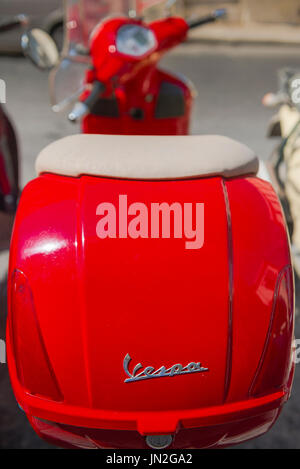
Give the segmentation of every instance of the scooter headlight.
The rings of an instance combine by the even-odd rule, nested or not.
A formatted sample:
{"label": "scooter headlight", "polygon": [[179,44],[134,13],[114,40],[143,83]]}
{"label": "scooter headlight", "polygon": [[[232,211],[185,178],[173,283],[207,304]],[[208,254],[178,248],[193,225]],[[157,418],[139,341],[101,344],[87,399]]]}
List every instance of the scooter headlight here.
{"label": "scooter headlight", "polygon": [[153,32],[149,29],[138,25],[132,24],[126,24],[119,29],[117,36],[116,46],[118,52],[123,54],[137,58],[141,57],[145,55],[155,49],[157,42],[156,38]]}

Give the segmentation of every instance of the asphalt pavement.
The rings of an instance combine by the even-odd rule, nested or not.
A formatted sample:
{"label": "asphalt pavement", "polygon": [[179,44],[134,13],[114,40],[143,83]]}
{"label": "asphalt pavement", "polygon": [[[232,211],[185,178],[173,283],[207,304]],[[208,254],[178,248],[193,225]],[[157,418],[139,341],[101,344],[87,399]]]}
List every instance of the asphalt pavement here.
{"label": "asphalt pavement", "polygon": [[[196,86],[198,93],[195,105],[192,127],[192,134],[223,134],[241,141],[252,147],[260,158],[267,159],[276,142],[267,140],[265,136],[267,124],[272,112],[262,107],[261,102],[264,93],[276,89],[277,83],[276,73],[279,68],[286,66],[300,67],[300,50],[294,47],[238,46],[203,45],[192,43],[180,47],[163,61],[163,66],[187,76]],[[65,116],[54,114],[49,106],[48,89],[48,74],[35,69],[31,64],[21,57],[0,56],[0,77],[6,81],[7,89],[7,108],[13,120],[18,133],[21,152],[21,163],[22,185],[34,177],[34,162],[39,151],[46,145],[59,138],[69,134],[79,132],[79,127],[70,125]],[[48,445],[35,436],[22,412],[16,405],[10,386],[6,365],[0,365],[0,448],[47,448]],[[292,398],[284,409],[278,422],[268,434],[238,447],[245,448],[300,448],[300,365],[297,365]],[[12,220],[7,217],[0,216],[1,237],[0,244],[0,340],[5,337],[7,251]],[[296,337],[300,338],[300,320],[297,320]]]}

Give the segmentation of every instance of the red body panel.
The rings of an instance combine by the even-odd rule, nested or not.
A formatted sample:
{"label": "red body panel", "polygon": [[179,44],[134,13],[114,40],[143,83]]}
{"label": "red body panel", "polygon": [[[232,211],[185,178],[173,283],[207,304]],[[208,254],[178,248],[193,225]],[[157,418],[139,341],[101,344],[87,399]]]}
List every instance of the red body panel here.
{"label": "red body panel", "polygon": [[[106,85],[105,97],[116,96],[119,113],[119,117],[101,117],[92,113],[88,114],[82,121],[82,132],[87,133],[145,135],[185,135],[189,133],[190,118],[193,98],[191,89],[183,80],[157,69],[157,63],[166,51],[182,42],[186,38],[188,27],[186,21],[180,18],[170,18],[154,22],[147,26],[154,32],[157,40],[157,46],[153,52],[143,57],[136,58],[119,53],[115,46],[118,29],[125,24],[134,24],[143,25],[142,21],[130,20],[123,18],[103,22],[93,35],[90,50],[94,69],[87,72],[87,82],[92,83],[97,79]],[[184,102],[184,111],[182,115],[169,118],[156,118],[155,113],[161,85],[166,82],[177,85],[182,91]],[[135,108],[143,113],[143,118],[135,119],[130,112]],[[81,96],[83,100],[88,96],[88,92]]]}
{"label": "red body panel", "polygon": [[[79,178],[44,175],[29,183],[23,193],[15,225],[10,260],[9,312],[7,353],[11,378],[17,399],[40,435],[51,441],[62,441],[69,446],[88,445],[87,440],[98,447],[145,447],[144,434],[176,434],[172,447],[204,447],[229,445],[262,434],[273,424],[289,394],[293,372],[291,357],[291,344],[293,333],[293,285],[287,236],[280,206],[270,185],[255,178],[239,178],[226,181],[219,178],[179,181],[126,181],[84,176]],[[129,203],[139,201],[148,205],[153,202],[196,201],[205,204],[205,245],[200,250],[185,250],[183,239],[99,239],[96,235],[96,207],[103,201],[117,204],[118,194],[127,194]],[[28,376],[19,376],[16,366],[17,347],[24,351],[32,331],[23,330],[23,342],[16,346],[17,295],[25,295],[28,280],[32,313],[37,322],[45,359],[36,358],[33,346],[31,362],[36,375],[48,359],[48,393]],[[127,383],[122,361],[128,352],[132,358],[131,369],[139,362],[157,368],[178,363],[200,362],[209,372]],[[261,360],[266,355],[270,363],[285,355],[284,373],[278,368],[270,377],[261,366]],[[269,347],[270,330],[281,337],[275,348]],[[23,286],[18,287],[14,278],[16,269],[22,273]],[[71,426],[55,427],[32,417]],[[54,382],[58,385],[60,395],[55,391]]]}

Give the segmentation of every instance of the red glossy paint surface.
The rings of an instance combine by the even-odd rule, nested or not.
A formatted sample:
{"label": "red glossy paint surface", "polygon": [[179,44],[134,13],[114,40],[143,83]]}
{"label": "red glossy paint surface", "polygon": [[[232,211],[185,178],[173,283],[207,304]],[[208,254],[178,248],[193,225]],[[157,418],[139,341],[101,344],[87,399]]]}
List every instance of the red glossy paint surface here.
{"label": "red glossy paint surface", "polygon": [[[151,64],[155,66],[163,53],[183,42],[186,38],[188,30],[188,25],[184,19],[180,18],[169,18],[157,21],[150,24],[146,24],[141,21],[133,20],[126,18],[118,18],[105,21],[98,27],[91,37],[90,50],[93,65],[95,69],[96,79],[104,83],[108,83],[115,76],[123,82],[131,78],[141,69]],[[116,45],[116,40],[119,29],[126,24],[140,25],[148,28],[152,30],[157,40],[157,44],[155,48],[143,56],[135,57],[118,52]]]}
{"label": "red glossy paint surface", "polygon": [[[30,418],[31,425],[40,437],[53,444],[67,448],[96,449],[126,449],[130,448],[143,449],[147,449],[148,447],[143,436],[135,431],[110,430],[92,429],[53,423],[34,418]],[[251,417],[245,420],[239,420],[222,425],[205,426],[201,428],[195,428],[188,429],[180,428],[174,437],[173,444],[167,449],[198,449],[201,440],[201,448],[219,448],[231,446],[260,435],[268,431],[278,417],[279,411],[276,409],[262,413],[257,416]]]}
{"label": "red glossy paint surface", "polygon": [[[44,174],[30,183],[23,192],[14,230],[10,261],[9,282],[8,361],[12,383],[18,402],[29,416],[79,427],[101,446],[121,447],[119,432],[101,433],[110,430],[129,432],[121,444],[130,447],[144,447],[143,434],[177,433],[173,447],[201,447],[229,445],[263,433],[273,423],[289,394],[293,372],[290,359],[293,330],[292,284],[288,242],[280,206],[270,185],[255,178],[240,178],[224,181],[220,178],[164,182],[115,180],[89,177],[72,178]],[[152,202],[197,202],[205,204],[205,245],[200,250],[186,250],[183,239],[99,239],[96,235],[96,208],[102,201],[117,204],[119,194],[127,194],[129,203],[142,202],[149,207]],[[43,387],[24,388],[18,378],[12,345],[17,330],[14,324],[14,272],[17,268],[28,281],[42,341],[63,400],[59,402],[52,391],[46,392]],[[140,362],[145,366],[168,367],[178,363],[200,362],[209,372],[125,383],[126,375],[123,369],[123,359],[128,352],[133,360],[130,369]],[[260,361],[266,356],[268,364],[277,359],[282,357],[280,370],[273,367],[272,377]],[[269,347],[271,331],[280,336],[274,347]],[[32,335],[23,324],[23,347]],[[39,375],[45,365],[40,360],[35,371]],[[52,441],[56,433],[52,429],[48,438]],[[32,421],[33,426],[42,434],[42,430]],[[94,435],[92,428],[100,430]]]}
{"label": "red glossy paint surface", "polygon": [[[193,98],[191,89],[184,81],[158,69],[157,65],[163,54],[186,39],[188,24],[182,18],[170,18],[154,22],[148,25],[140,21],[123,18],[103,22],[93,35],[90,50],[94,69],[87,72],[87,82],[92,83],[97,79],[106,85],[105,97],[109,97],[113,95],[116,97],[119,111],[119,117],[100,117],[91,113],[84,118],[82,124],[82,132],[87,133],[149,135],[185,135],[189,133],[190,116]],[[116,39],[119,28],[127,24],[136,24],[149,27],[153,32],[157,40],[157,45],[155,49],[143,57],[136,58],[119,53],[116,49]],[[175,84],[181,89],[184,97],[185,106],[184,115],[176,117],[159,119],[154,116],[161,85],[165,82]],[[134,108],[143,111],[143,118],[139,120],[132,117],[131,112]],[[88,92],[81,96],[83,100],[88,96]]]}
{"label": "red glossy paint surface", "polygon": [[[192,93],[190,87],[182,81],[168,73],[156,69],[154,70],[148,68],[138,75],[137,80],[131,80],[119,86],[114,92],[117,100],[119,112],[119,117],[115,118],[111,118],[101,117],[90,113],[82,120],[82,133],[95,134],[149,135],[185,135],[189,134],[190,124],[190,118],[192,109],[193,99]],[[179,117],[167,118],[159,119],[155,118],[155,111],[160,88],[163,81],[177,85],[183,92],[185,103],[185,114]],[[144,117],[140,120],[133,119],[129,111],[133,109],[142,109]],[[152,101],[147,101],[146,96],[153,96]],[[142,84],[147,80],[147,88]]]}
{"label": "red glossy paint surface", "polygon": [[[274,377],[282,372],[279,366],[280,355],[290,351],[290,342],[293,332],[293,301],[292,270],[286,271],[286,267],[290,264],[289,257],[289,246],[282,211],[277,196],[269,183],[256,178],[250,178],[243,180],[235,179],[226,183],[230,201],[232,225],[234,275],[233,287],[234,291],[233,301],[232,356],[232,370],[228,401],[232,402],[244,395],[250,390],[266,340],[270,333],[269,328],[273,310],[276,306],[274,297],[277,291],[277,285],[280,280],[282,273],[287,272],[289,284],[284,301],[286,313],[281,316],[279,328],[282,329],[282,342],[280,347],[272,358],[274,365]],[[266,384],[265,393],[271,391]],[[289,369],[290,365],[286,363],[285,367]]]}
{"label": "red glossy paint surface", "polygon": [[[63,397],[60,392],[51,363],[46,349],[36,313],[34,299],[27,279],[21,271],[15,269],[12,281],[13,286],[12,299],[12,304],[11,327],[14,332],[12,339],[12,344],[16,361],[17,368],[16,368],[18,379],[24,389],[35,395],[41,395],[55,401],[63,401]],[[23,336],[26,330],[26,337]]]}

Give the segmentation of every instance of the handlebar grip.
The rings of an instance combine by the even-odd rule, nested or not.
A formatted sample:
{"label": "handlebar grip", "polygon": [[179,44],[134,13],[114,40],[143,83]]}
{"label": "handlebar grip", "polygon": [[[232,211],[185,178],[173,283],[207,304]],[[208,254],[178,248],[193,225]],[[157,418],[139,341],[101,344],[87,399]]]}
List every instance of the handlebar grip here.
{"label": "handlebar grip", "polygon": [[70,122],[75,123],[81,118],[85,116],[85,115],[89,113],[89,109],[84,102],[77,102],[73,108],[73,110],[69,113],[68,118]]}
{"label": "handlebar grip", "polygon": [[24,26],[28,24],[28,19],[26,15],[20,15],[22,14],[15,16],[7,19],[0,22],[0,33],[8,31],[22,25]]}
{"label": "handlebar grip", "polygon": [[95,103],[99,98],[99,97],[105,90],[105,85],[99,81],[95,81],[91,92],[87,98],[83,101],[76,103],[72,111],[69,113],[68,118],[73,124],[79,119],[83,117],[89,113]]}
{"label": "handlebar grip", "polygon": [[189,29],[192,29],[209,23],[214,22],[221,18],[226,16],[227,14],[227,10],[225,9],[218,9],[211,13],[211,14],[204,17],[200,18],[197,20],[192,20],[188,22]]}
{"label": "handlebar grip", "polygon": [[84,104],[88,107],[89,111],[98,99],[100,94],[101,95],[105,90],[105,86],[102,82],[98,81],[95,81],[91,92],[87,98],[88,99],[84,100]]}

